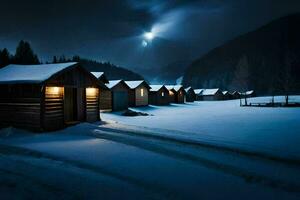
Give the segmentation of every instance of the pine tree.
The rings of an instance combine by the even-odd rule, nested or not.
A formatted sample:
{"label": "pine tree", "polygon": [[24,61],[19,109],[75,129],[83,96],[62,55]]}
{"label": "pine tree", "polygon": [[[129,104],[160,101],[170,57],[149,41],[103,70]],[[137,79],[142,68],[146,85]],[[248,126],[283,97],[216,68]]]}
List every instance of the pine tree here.
{"label": "pine tree", "polygon": [[10,64],[11,60],[11,57],[7,49],[5,48],[1,51],[0,49],[0,68],[1,68],[9,64]]}
{"label": "pine tree", "polygon": [[55,56],[53,56],[53,61],[52,62],[54,63],[58,63],[57,57]]}
{"label": "pine tree", "polygon": [[14,63],[19,64],[38,64],[40,63],[37,55],[35,54],[34,53],[29,43],[25,41],[21,40],[23,41],[20,41],[16,50],[16,52],[14,58]]}

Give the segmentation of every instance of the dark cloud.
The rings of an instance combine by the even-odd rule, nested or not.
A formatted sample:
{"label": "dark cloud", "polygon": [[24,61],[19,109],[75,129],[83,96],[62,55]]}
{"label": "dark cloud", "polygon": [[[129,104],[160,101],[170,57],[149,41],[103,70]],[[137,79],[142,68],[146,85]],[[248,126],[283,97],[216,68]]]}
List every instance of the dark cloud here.
{"label": "dark cloud", "polygon": [[[19,40],[24,39],[29,40],[40,56],[45,60],[55,55],[63,54],[68,55],[76,54],[100,60],[108,60],[117,64],[138,69],[151,68],[155,69],[178,60],[188,60],[193,59],[205,53],[209,50],[236,36],[254,29],[274,19],[291,13],[300,11],[300,4],[298,0],[242,0],[238,1],[232,0],[151,0],[145,1],[137,0],[45,0],[2,0],[0,15],[1,22],[0,31],[0,48],[7,46],[12,51]],[[157,38],[145,48],[141,46],[143,33],[152,29],[158,30]]]}

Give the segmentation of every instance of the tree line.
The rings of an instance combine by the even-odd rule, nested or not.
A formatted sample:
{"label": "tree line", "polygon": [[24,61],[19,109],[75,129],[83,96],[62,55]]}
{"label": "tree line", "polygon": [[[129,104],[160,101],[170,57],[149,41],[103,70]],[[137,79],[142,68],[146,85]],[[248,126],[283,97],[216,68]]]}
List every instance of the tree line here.
{"label": "tree line", "polygon": [[40,64],[39,58],[38,58],[37,54],[35,54],[29,43],[30,42],[28,42],[21,40],[18,45],[16,49],[15,54],[13,55],[10,54],[7,48],[2,49],[2,51],[0,48],[0,68],[4,67],[9,64],[25,64],[23,65],[30,64]]}

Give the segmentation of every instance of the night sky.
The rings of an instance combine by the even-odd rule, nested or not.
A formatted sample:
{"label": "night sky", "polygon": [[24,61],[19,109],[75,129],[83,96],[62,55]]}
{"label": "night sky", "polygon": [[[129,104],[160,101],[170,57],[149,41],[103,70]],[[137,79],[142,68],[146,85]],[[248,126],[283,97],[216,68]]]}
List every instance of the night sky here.
{"label": "night sky", "polygon": [[1,20],[0,31],[0,48],[7,47],[13,53],[18,42],[22,39],[30,41],[34,49],[42,61],[51,60],[53,56],[63,54],[67,56],[77,55],[102,61],[109,61],[115,64],[140,71],[150,68],[154,69],[181,60],[191,60],[197,58],[213,48],[241,34],[255,29],[279,17],[300,11],[300,0],[185,0],[169,0],[151,0],[147,1],[139,0],[45,0],[1,0],[0,15]]}

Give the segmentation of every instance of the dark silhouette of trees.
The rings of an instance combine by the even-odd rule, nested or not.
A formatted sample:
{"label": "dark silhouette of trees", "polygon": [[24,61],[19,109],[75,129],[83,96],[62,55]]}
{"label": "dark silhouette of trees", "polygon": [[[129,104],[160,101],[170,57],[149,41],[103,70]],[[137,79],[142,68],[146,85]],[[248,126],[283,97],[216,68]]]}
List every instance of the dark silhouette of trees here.
{"label": "dark silhouette of trees", "polygon": [[29,43],[25,41],[21,40],[18,45],[16,51],[13,61],[13,63],[18,64],[22,64],[26,65],[33,64],[38,64],[40,63],[38,57],[33,51]]}
{"label": "dark silhouette of trees", "polygon": [[6,48],[2,49],[4,50],[0,50],[0,68],[4,67],[9,64],[10,64],[11,60],[12,59],[10,54]]}

